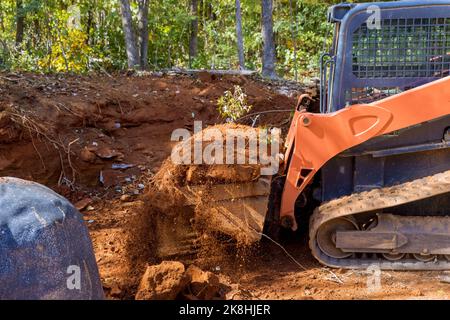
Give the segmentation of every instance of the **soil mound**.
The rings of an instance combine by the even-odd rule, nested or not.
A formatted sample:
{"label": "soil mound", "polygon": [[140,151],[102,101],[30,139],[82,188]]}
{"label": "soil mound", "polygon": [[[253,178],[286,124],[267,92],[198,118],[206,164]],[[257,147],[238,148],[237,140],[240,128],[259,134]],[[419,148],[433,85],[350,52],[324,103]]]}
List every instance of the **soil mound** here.
{"label": "soil mound", "polygon": [[[168,204],[179,205],[180,197],[183,198],[179,191],[182,187],[199,185],[228,184],[256,181],[261,175],[261,165],[256,163],[255,154],[251,155],[250,149],[252,142],[254,147],[259,148],[258,134],[263,130],[242,125],[232,124],[222,124],[209,127],[186,140],[179,143],[173,148],[172,156],[165,161],[153,179],[153,187],[150,195],[153,200],[155,196],[164,196],[164,201],[156,204],[164,206]],[[236,161],[240,158],[245,160],[243,164],[228,164],[231,157]],[[188,164],[173,162],[174,157]],[[213,163],[205,164],[208,160]]]}

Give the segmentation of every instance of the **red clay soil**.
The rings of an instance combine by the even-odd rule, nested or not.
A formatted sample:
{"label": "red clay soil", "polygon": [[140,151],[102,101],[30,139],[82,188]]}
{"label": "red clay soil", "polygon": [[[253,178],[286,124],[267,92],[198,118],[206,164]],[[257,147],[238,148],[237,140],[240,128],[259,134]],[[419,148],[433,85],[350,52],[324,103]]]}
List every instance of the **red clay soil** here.
{"label": "red clay soil", "polygon": [[[170,141],[172,130],[179,128],[193,129],[193,120],[202,120],[205,126],[224,122],[216,110],[217,99],[235,85],[240,85],[248,96],[248,103],[254,106],[251,112],[293,109],[296,99],[276,92],[276,88],[256,80],[238,76],[214,77],[204,74],[194,77],[177,75],[117,76],[49,76],[30,74],[0,74],[0,176],[13,176],[39,182],[52,188],[72,201],[82,213],[90,232],[106,296],[113,299],[133,299],[147,264],[159,263],[152,255],[151,230],[141,222],[144,209],[144,195],[151,179],[168,156],[174,143]],[[207,266],[231,287],[227,298],[260,299],[299,299],[450,298],[449,284],[440,281],[441,272],[382,272],[381,290],[372,292],[367,289],[367,276],[364,272],[325,269],[310,256],[304,237],[299,236],[283,244],[297,262],[276,245],[264,244],[250,252],[232,252],[215,266]],[[289,127],[290,112],[262,113],[255,124],[263,126]],[[251,124],[255,118],[244,119],[243,124]]]}

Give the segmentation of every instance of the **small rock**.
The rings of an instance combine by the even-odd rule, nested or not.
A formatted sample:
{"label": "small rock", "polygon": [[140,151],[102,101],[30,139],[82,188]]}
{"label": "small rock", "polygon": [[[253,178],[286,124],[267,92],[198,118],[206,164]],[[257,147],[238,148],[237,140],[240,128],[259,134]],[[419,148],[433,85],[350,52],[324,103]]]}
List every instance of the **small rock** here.
{"label": "small rock", "polygon": [[130,202],[132,200],[132,196],[128,194],[124,194],[126,195],[122,195],[120,198],[121,201],[124,202]]}
{"label": "small rock", "polygon": [[92,199],[88,198],[85,198],[75,203],[75,206],[78,211],[80,211],[84,209],[90,204],[92,203]]}
{"label": "small rock", "polygon": [[445,283],[449,283],[450,285],[450,276],[440,276],[439,278],[440,282]]}
{"label": "small rock", "polygon": [[129,164],[117,163],[113,163],[111,166],[112,169],[127,169],[131,168],[135,166],[134,164]]}
{"label": "small rock", "polygon": [[103,147],[92,151],[97,155],[97,156],[103,159],[109,159],[116,158],[120,161],[124,156],[122,153],[116,150],[109,147]]}
{"label": "small rock", "polygon": [[112,132],[118,129],[116,122],[112,120],[108,120],[97,124],[97,126],[98,128],[106,131],[107,132]]}
{"label": "small rock", "polygon": [[116,298],[120,298],[122,294],[122,289],[116,284],[111,287],[110,294],[111,296]]}
{"label": "small rock", "polygon": [[96,154],[90,151],[89,151],[87,147],[86,147],[81,150],[80,155],[81,160],[87,162],[91,163],[95,162],[96,158]]}
{"label": "small rock", "polygon": [[142,190],[143,189],[145,188],[145,185],[143,184],[138,184],[138,189]]}
{"label": "small rock", "polygon": [[411,293],[413,296],[422,296],[424,295],[420,289],[413,289]]}

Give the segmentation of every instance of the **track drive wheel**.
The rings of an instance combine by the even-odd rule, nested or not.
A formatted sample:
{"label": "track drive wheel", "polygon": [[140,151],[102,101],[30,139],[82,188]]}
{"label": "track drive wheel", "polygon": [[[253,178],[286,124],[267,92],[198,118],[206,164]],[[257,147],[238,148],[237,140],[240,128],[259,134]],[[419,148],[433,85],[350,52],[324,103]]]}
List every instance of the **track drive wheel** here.
{"label": "track drive wheel", "polygon": [[340,249],[336,247],[336,231],[350,231],[359,229],[357,224],[350,218],[345,217],[332,220],[324,224],[318,231],[316,236],[317,244],[322,251],[329,256],[334,258],[341,259],[349,257],[353,254],[351,253],[345,252]]}

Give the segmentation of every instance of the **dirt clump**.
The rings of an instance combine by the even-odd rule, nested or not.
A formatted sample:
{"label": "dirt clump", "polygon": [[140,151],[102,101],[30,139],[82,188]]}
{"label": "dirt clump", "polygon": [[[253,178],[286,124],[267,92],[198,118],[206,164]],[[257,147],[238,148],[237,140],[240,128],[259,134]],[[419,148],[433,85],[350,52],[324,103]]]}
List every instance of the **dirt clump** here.
{"label": "dirt clump", "polygon": [[[180,192],[181,188],[186,186],[228,184],[249,182],[256,181],[261,175],[261,160],[254,151],[250,151],[251,147],[259,148],[260,135],[261,129],[235,124],[223,124],[209,127],[188,139],[177,144],[171,154],[180,154],[179,160],[187,160],[188,164],[174,163],[173,157],[166,159],[160,169],[152,179],[152,187],[149,198],[156,201],[152,204],[161,205],[165,210],[168,204],[175,206],[185,205],[179,202],[192,202],[192,199],[185,199],[186,195]],[[220,133],[220,138],[204,138],[211,136],[211,132]],[[195,151],[195,145],[198,141],[202,142],[200,151]],[[228,136],[227,130],[234,130],[235,134]],[[204,157],[200,160],[200,164],[196,164],[199,156]],[[244,141],[244,144],[234,143],[239,140]],[[233,164],[224,164],[233,159]],[[280,154],[276,154],[277,162],[280,158]],[[230,143],[229,139],[236,139]],[[207,161],[212,163],[203,164]],[[202,193],[202,197],[207,196]],[[220,144],[215,145],[216,141]],[[238,164],[234,163],[239,160]]]}
{"label": "dirt clump", "polygon": [[189,283],[184,292],[184,297],[193,300],[204,300],[223,299],[224,297],[223,286],[220,282],[219,277],[211,272],[203,270],[194,265],[190,265],[186,271],[186,274],[189,279]]}
{"label": "dirt clump", "polygon": [[189,266],[186,270],[182,262],[175,261],[163,261],[161,264],[148,266],[138,288],[136,296],[136,300],[172,300],[176,299],[191,300],[202,300],[223,299],[228,286],[220,282],[219,277],[211,272],[202,270],[194,265]]}
{"label": "dirt clump", "polygon": [[149,266],[146,270],[141,280],[136,296],[136,300],[174,300],[189,282],[189,278],[185,273],[185,268],[182,263],[174,261],[164,261],[158,265]]}

